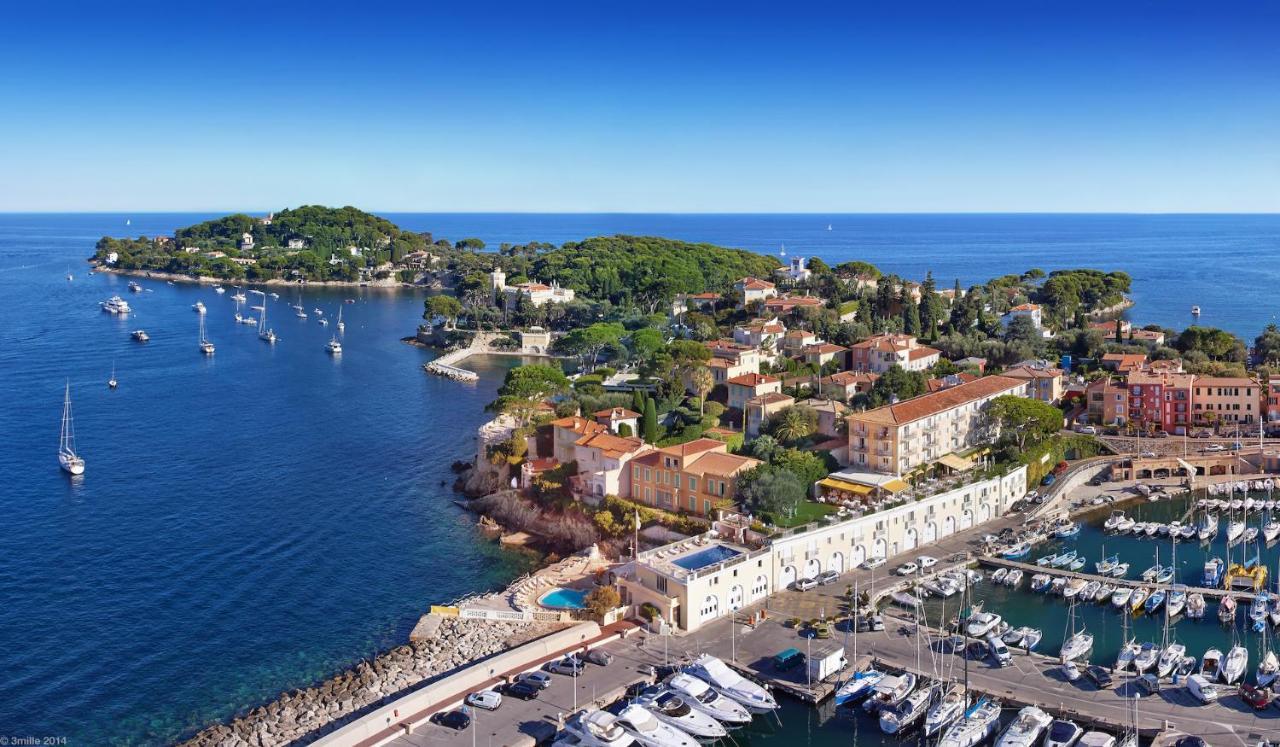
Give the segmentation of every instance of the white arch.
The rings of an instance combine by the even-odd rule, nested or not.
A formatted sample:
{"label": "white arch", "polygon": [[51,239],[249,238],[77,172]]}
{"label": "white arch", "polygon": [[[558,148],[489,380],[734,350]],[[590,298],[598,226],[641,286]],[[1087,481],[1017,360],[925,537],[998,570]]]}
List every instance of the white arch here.
{"label": "white arch", "polygon": [[797,570],[793,564],[783,567],[781,579],[781,588],[790,588],[792,584],[796,581],[797,575]]}
{"label": "white arch", "polygon": [[942,537],[945,537],[954,534],[956,530],[956,526],[955,517],[948,515],[944,520]]}
{"label": "white arch", "polygon": [[804,571],[804,577],[812,579],[817,577],[821,572],[821,568],[819,560],[815,558],[807,560]]}
{"label": "white arch", "polygon": [[923,543],[927,545],[938,540],[938,528],[936,522],[930,521],[925,524],[923,536]]}
{"label": "white arch", "polygon": [[963,530],[967,529],[973,526],[974,521],[973,512],[967,508],[963,513],[960,524],[960,529]]}
{"label": "white arch", "polygon": [[866,549],[864,545],[858,545],[854,547],[850,560],[850,567],[856,567],[862,564],[866,559]]}
{"label": "white arch", "polygon": [[906,530],[903,542],[903,551],[914,549],[917,546],[918,534],[915,527],[911,527]]}
{"label": "white arch", "polygon": [[728,600],[728,610],[732,612],[742,608],[744,605],[744,591],[742,585],[734,585],[730,590]]}
{"label": "white arch", "polygon": [[714,595],[707,595],[704,600],[700,612],[703,620],[713,619],[719,615],[720,603],[718,596]]}
{"label": "white arch", "polygon": [[838,574],[842,573],[846,570],[844,563],[844,553],[837,551],[832,554],[828,566],[828,570],[836,572]]}
{"label": "white arch", "polygon": [[872,552],[872,557],[888,558],[888,553],[887,544],[885,538],[880,538],[875,540]]}
{"label": "white arch", "polygon": [[763,574],[758,574],[750,591],[750,597],[751,601],[755,601],[768,595],[768,582],[767,577]]}
{"label": "white arch", "polygon": [[984,522],[991,518],[991,508],[989,504],[984,503],[980,507],[979,518],[980,516],[980,521]]}

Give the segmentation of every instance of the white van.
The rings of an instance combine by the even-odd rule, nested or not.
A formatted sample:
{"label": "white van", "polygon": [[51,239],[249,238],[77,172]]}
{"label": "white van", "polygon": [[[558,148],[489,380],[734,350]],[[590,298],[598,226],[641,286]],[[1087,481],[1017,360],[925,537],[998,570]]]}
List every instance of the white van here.
{"label": "white van", "polygon": [[1199,674],[1189,675],[1186,681],[1186,688],[1190,694],[1203,703],[1210,703],[1214,702],[1218,699],[1219,695],[1217,688],[1205,677]]}

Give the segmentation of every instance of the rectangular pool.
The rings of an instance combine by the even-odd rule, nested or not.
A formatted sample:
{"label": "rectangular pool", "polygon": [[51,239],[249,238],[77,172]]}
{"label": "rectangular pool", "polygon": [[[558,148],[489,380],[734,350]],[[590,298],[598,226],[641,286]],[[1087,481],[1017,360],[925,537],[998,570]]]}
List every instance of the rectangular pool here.
{"label": "rectangular pool", "polygon": [[731,559],[742,554],[738,551],[722,545],[716,545],[691,554],[671,560],[674,564],[688,571],[693,571]]}

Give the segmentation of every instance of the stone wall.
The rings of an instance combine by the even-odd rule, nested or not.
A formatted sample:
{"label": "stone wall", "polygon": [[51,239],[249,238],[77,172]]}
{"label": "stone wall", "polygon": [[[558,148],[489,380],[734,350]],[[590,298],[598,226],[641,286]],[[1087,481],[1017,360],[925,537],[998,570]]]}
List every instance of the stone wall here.
{"label": "stone wall", "polygon": [[392,696],[403,695],[467,664],[501,652],[544,634],[558,627],[535,623],[497,623],[448,618],[443,620],[431,638],[395,648],[338,675],[314,687],[286,693],[267,705],[258,707],[226,724],[220,724],[207,728],[183,743],[181,747],[267,747],[308,744],[359,714],[381,705]]}

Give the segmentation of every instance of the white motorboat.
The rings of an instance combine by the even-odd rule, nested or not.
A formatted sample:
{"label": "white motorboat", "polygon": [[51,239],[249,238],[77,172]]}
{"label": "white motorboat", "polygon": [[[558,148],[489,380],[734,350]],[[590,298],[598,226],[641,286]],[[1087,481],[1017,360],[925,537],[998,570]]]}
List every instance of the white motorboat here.
{"label": "white motorboat", "polygon": [[1220,679],[1222,672],[1223,654],[1219,649],[1211,648],[1205,652],[1201,661],[1200,674],[1204,676],[1210,683]]}
{"label": "white motorboat", "polygon": [[1043,637],[1043,632],[1039,629],[1031,629],[1024,634],[1020,646],[1028,651],[1034,650]]}
{"label": "white motorboat", "polygon": [[1118,672],[1123,672],[1133,665],[1134,661],[1141,651],[1141,646],[1131,639],[1123,645],[1118,653],[1114,669]]}
{"label": "white motorboat", "polygon": [[1090,731],[1083,735],[1076,744],[1080,747],[1116,747],[1117,741],[1116,737],[1105,732],[1099,731]]}
{"label": "white motorboat", "polygon": [[1067,581],[1062,590],[1062,595],[1067,599],[1072,599],[1081,594],[1087,586],[1089,582],[1079,578],[1075,578]]}
{"label": "white motorboat", "polygon": [[131,309],[128,303],[118,296],[113,296],[105,301],[100,302],[100,306],[104,312],[119,315],[123,315],[131,313]]}
{"label": "white motorboat", "polygon": [[891,707],[880,709],[879,725],[882,732],[892,735],[905,733],[917,722],[925,716],[931,702],[940,688],[936,685],[917,690],[899,703]]}
{"label": "white motorboat", "polygon": [[1104,523],[1104,530],[1109,532],[1113,531],[1117,531],[1122,522],[1127,518],[1125,513],[1120,510],[1114,510],[1109,517]]}
{"label": "white motorboat", "polygon": [[761,713],[775,710],[778,706],[773,696],[763,687],[745,678],[730,668],[722,660],[705,653],[686,669],[688,673],[705,681],[720,693],[736,701],[754,713]]}
{"label": "white motorboat", "polygon": [[326,346],[326,351],[331,355],[337,356],[342,354],[342,346],[334,336]]}
{"label": "white motorboat", "polygon": [[1183,584],[1175,584],[1170,588],[1165,600],[1166,614],[1170,618],[1175,617],[1184,610],[1188,597],[1187,591],[1188,587]]}
{"label": "white motorboat", "polygon": [[989,632],[994,629],[1003,621],[999,614],[986,612],[978,612],[971,614],[966,623],[966,631],[969,636],[979,638],[983,637]]}
{"label": "white motorboat", "polygon": [[1121,562],[1115,566],[1110,575],[1115,578],[1123,578],[1127,575],[1130,568],[1130,564],[1126,562]]}
{"label": "white motorboat", "polygon": [[869,669],[856,672],[837,689],[834,698],[837,706],[857,702],[870,695],[883,677],[884,673],[874,669]]}
{"label": "white motorboat", "polygon": [[606,711],[597,709],[586,712],[568,720],[565,725],[565,730],[577,739],[578,744],[590,747],[626,747],[635,741],[618,722],[617,717]]}
{"label": "white motorboat", "polygon": [[692,736],[673,726],[660,720],[646,708],[632,703],[624,708],[617,716],[616,723],[642,747],[695,747],[698,743]]}
{"label": "white motorboat", "polygon": [[1235,645],[1228,652],[1222,664],[1222,680],[1227,684],[1233,684],[1241,678],[1247,669],[1249,656],[1248,649],[1240,645]]}
{"label": "white motorboat", "polygon": [[1262,526],[1262,533],[1265,543],[1270,544],[1276,541],[1277,537],[1280,537],[1280,521],[1273,519]]}
{"label": "white motorboat", "polygon": [[751,721],[752,715],[747,709],[736,701],[720,694],[708,684],[702,680],[682,672],[678,672],[666,681],[667,686],[684,697],[685,702],[692,707],[725,724],[744,725]]}
{"label": "white motorboat", "polygon": [[644,707],[660,720],[701,741],[705,740],[714,741],[725,736],[729,733],[719,721],[699,710],[693,709],[682,696],[671,690],[662,688],[658,692],[640,695],[633,702]]}
{"label": "white motorboat", "polygon": [[1072,747],[1080,738],[1084,731],[1082,727],[1069,720],[1063,719],[1055,719],[1049,727],[1043,743],[1045,747]]}
{"label": "white motorboat", "polygon": [[1280,659],[1274,651],[1268,650],[1264,655],[1256,671],[1256,677],[1257,684],[1261,687],[1268,687],[1280,677]]}
{"label": "white motorboat", "polygon": [[199,314],[203,315],[207,313],[207,310],[205,306],[201,301],[197,301],[196,303],[192,305],[192,309]]}
{"label": "white motorboat", "polygon": [[1079,595],[1082,601],[1091,601],[1094,599],[1101,587],[1101,583],[1097,580],[1093,580],[1088,582],[1080,592]]}
{"label": "white motorboat", "polygon": [[1087,654],[1092,648],[1094,640],[1092,634],[1082,631],[1073,635],[1064,642],[1060,654],[1061,658],[1064,662],[1069,661],[1073,661]]}
{"label": "white motorboat", "polygon": [[1116,608],[1125,608],[1129,605],[1134,589],[1127,586],[1119,586],[1112,595],[1111,602]]}
{"label": "white motorboat", "polygon": [[1051,583],[1052,578],[1049,574],[1039,573],[1033,576],[1031,580],[1031,590],[1035,592],[1041,592],[1046,590]]}
{"label": "white motorboat", "polygon": [[1035,747],[1041,735],[1048,727],[1052,720],[1050,716],[1042,710],[1033,706],[1028,706],[1021,709],[1016,717],[999,736],[995,742],[995,747]]}
{"label": "white motorboat", "polygon": [[1120,534],[1124,534],[1132,532],[1133,529],[1136,524],[1136,520],[1126,517],[1116,523],[1114,531]]}
{"label": "white motorboat", "polygon": [[60,442],[58,455],[59,463],[62,469],[72,475],[82,475],[85,470],[85,460],[76,454],[75,445],[74,426],[71,402],[69,394],[69,379],[65,386]]}
{"label": "white motorboat", "polygon": [[992,582],[999,584],[1003,583],[1004,579],[1007,574],[1009,569],[1001,567],[994,572],[991,577]]}
{"label": "white motorboat", "polygon": [[1001,708],[1001,702],[982,697],[974,705],[967,709],[962,717],[945,731],[939,743],[939,747],[974,747],[984,741],[993,734],[998,727]]}
{"label": "white motorboat", "polygon": [[1200,592],[1190,594],[1187,598],[1186,607],[1186,614],[1187,618],[1197,620],[1203,618],[1207,607],[1204,597]]}
{"label": "white motorboat", "polygon": [[1160,651],[1160,647],[1156,644],[1152,642],[1145,642],[1141,644],[1139,651],[1133,660],[1133,666],[1136,672],[1140,674],[1144,673],[1153,667],[1158,663]]}
{"label": "white motorboat", "polygon": [[1162,678],[1170,676],[1181,663],[1186,653],[1186,649],[1185,645],[1178,643],[1170,643],[1161,653],[1156,666],[1157,676]]}
{"label": "white motorboat", "polygon": [[1111,597],[1117,589],[1117,585],[1109,582],[1101,584],[1098,590],[1094,596],[1093,601],[1100,604],[1105,604]]}
{"label": "white motorboat", "polygon": [[876,686],[871,696],[863,704],[863,710],[872,713],[877,712],[881,709],[894,706],[906,699],[914,689],[918,678],[914,673],[909,672],[898,676],[886,675]]}
{"label": "white motorboat", "polygon": [[1228,524],[1227,535],[1228,544],[1233,544],[1243,536],[1246,527],[1244,520],[1231,519]]}
{"label": "white motorboat", "polygon": [[220,295],[225,294],[225,288],[219,285],[214,285],[213,289],[216,293]]}
{"label": "white motorboat", "polygon": [[135,281],[129,281],[127,285],[130,292],[138,293],[142,291],[143,289],[141,285]]}
{"label": "white motorboat", "polygon": [[924,736],[928,738],[940,733],[952,724],[963,714],[966,704],[963,689],[958,686],[952,686],[945,695],[929,709],[925,717],[924,730]]}

